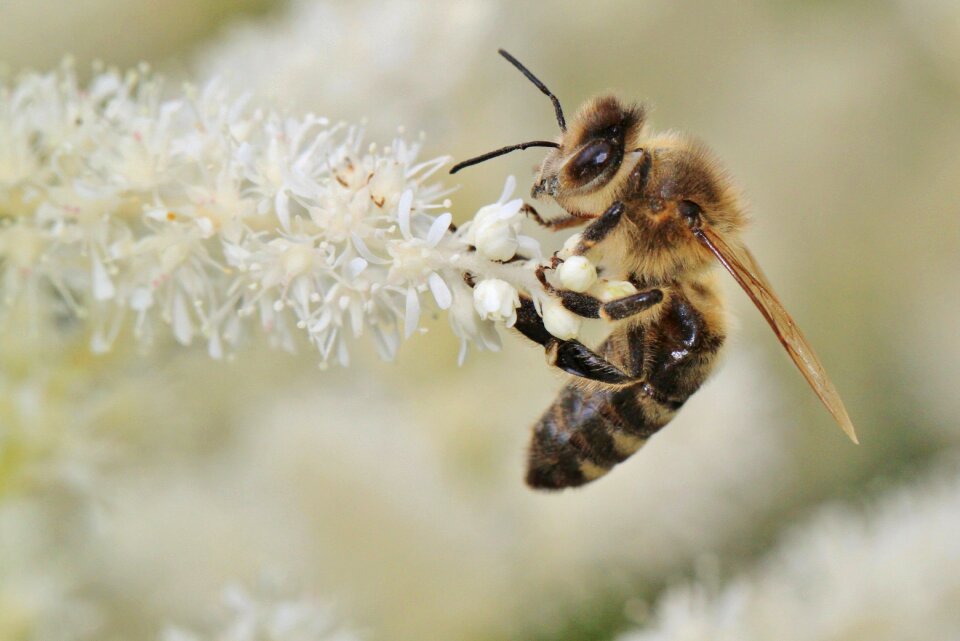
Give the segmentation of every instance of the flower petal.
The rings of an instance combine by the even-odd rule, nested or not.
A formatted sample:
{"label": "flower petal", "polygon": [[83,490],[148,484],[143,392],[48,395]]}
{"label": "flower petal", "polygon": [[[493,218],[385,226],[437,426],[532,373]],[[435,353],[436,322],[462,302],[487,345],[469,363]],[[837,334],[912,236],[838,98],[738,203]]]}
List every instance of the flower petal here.
{"label": "flower petal", "polygon": [[417,329],[419,325],[420,311],[420,303],[415,288],[411,287],[407,289],[405,309],[405,338],[409,338]]}
{"label": "flower petal", "polygon": [[92,287],[94,299],[100,301],[112,299],[116,292],[115,287],[104,265],[98,256],[94,256],[92,266]]}
{"label": "flower petal", "polygon": [[503,191],[497,202],[505,203],[515,190],[516,186],[516,180],[513,175],[509,175],[506,180]]}
{"label": "flower petal", "polygon": [[523,205],[524,201],[518,198],[503,204],[499,213],[498,217],[502,219],[506,219],[514,217],[519,212]]}
{"label": "flower petal", "polygon": [[444,280],[436,272],[432,272],[428,278],[428,283],[434,298],[439,308],[445,310],[449,308],[452,302],[452,293]]}
{"label": "flower petal", "polygon": [[355,257],[350,260],[347,266],[347,273],[350,278],[354,278],[364,271],[368,265],[368,261],[360,257]]}
{"label": "flower petal", "polygon": [[397,217],[401,233],[404,238],[408,240],[412,239],[410,224],[411,208],[413,197],[413,191],[408,189],[402,194],[398,204],[398,208]]}
{"label": "flower petal", "polygon": [[283,230],[289,232],[290,230],[290,220],[289,197],[285,190],[281,189],[275,196],[275,208],[281,226]]}
{"label": "flower petal", "polygon": [[436,218],[431,226],[426,239],[427,244],[432,247],[436,246],[449,228],[450,224],[452,221],[452,215],[448,212]]}
{"label": "flower petal", "polygon": [[193,327],[184,294],[178,292],[173,301],[172,326],[173,332],[175,337],[178,342],[184,345],[190,345],[193,335]]}
{"label": "flower petal", "polygon": [[386,265],[392,261],[381,258],[372,253],[360,236],[352,232],[351,237],[353,244],[357,251],[367,262],[378,265]]}

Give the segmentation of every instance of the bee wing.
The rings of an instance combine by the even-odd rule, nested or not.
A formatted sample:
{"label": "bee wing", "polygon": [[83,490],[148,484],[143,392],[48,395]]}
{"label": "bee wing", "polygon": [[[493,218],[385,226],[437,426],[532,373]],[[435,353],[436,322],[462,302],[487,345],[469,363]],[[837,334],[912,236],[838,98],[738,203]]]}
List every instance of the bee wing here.
{"label": "bee wing", "polygon": [[791,316],[783,306],[749,250],[741,245],[732,246],[713,230],[703,228],[694,231],[698,238],[716,257],[748,295],[767,321],[793,361],[841,428],[854,443],[859,443],[852,422],[838,393],[812,348]]}

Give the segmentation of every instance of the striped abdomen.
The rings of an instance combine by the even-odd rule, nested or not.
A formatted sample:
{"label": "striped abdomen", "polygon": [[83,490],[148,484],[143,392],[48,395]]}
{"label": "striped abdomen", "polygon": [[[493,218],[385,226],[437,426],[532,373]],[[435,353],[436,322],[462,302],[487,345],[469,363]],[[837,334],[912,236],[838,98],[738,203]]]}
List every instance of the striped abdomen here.
{"label": "striped abdomen", "polygon": [[689,396],[696,391],[708,375],[723,340],[723,330],[718,321],[709,322],[682,296],[675,294],[656,323],[646,328],[639,325],[617,327],[599,351],[604,357],[636,377],[637,383],[616,386],[575,381],[568,384],[534,427],[529,456],[527,483],[535,488],[556,489],[581,485],[601,476],[634,453],[655,433],[670,421]]}

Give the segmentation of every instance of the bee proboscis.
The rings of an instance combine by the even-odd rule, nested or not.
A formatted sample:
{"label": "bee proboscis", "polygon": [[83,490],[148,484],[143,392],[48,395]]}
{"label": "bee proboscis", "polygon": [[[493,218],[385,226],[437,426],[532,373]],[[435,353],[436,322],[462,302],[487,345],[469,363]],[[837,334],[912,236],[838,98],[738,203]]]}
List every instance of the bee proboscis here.
{"label": "bee proboscis", "polygon": [[557,489],[581,485],[601,476],[638,450],[652,435],[669,422],[709,375],[727,335],[721,297],[711,272],[717,261],[731,274],[760,311],[797,367],[850,440],[857,442],[854,428],[840,397],[819,360],[739,236],[746,220],[734,184],[704,144],[676,132],[656,133],[647,129],[645,109],[606,94],[587,101],[568,127],[558,98],[509,52],[499,52],[552,100],[561,135],[555,141],[536,140],[502,148],[454,165],[450,173],[513,151],[534,147],[550,147],[531,190],[532,199],[548,197],[565,209],[565,216],[545,221],[529,204],[525,210],[541,225],[556,230],[587,225],[570,253],[579,256],[597,247],[605,277],[626,279],[636,287],[636,293],[610,301],[553,286],[547,274],[564,260],[558,255],[537,270],[542,284],[567,310],[586,318],[603,318],[615,323],[609,337],[595,351],[577,340],[562,340],[548,333],[532,299],[522,296],[515,329],[545,348],[548,362],[574,376],[534,426],[526,481],[535,488]]}

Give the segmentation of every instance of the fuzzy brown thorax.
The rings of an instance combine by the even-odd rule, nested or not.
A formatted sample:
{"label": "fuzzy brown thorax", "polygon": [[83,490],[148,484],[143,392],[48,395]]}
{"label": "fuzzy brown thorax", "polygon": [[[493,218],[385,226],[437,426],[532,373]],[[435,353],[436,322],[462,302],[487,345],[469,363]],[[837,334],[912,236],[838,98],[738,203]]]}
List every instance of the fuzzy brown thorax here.
{"label": "fuzzy brown thorax", "polygon": [[691,230],[693,224],[713,227],[728,237],[737,237],[744,221],[738,196],[725,172],[704,145],[689,137],[672,132],[652,134],[647,130],[644,107],[624,103],[612,96],[601,96],[586,103],[543,161],[531,191],[533,198],[550,198],[572,215],[587,219],[596,218],[614,201],[624,202],[627,223],[607,244],[613,259],[650,282],[665,282],[697,273],[715,264],[712,255],[696,238]]}

